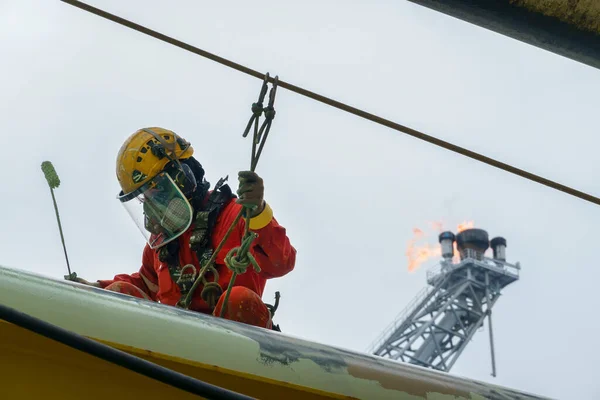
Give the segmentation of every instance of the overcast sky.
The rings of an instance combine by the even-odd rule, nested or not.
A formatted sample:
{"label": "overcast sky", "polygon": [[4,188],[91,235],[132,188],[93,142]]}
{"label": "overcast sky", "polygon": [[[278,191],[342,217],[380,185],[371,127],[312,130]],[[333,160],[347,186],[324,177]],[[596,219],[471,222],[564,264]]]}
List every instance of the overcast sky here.
{"label": "overcast sky", "polygon": [[[506,289],[493,310],[498,377],[492,379],[487,326],[473,338],[451,373],[558,398],[600,398],[597,365],[600,348],[594,343],[599,329],[597,283],[600,278],[596,229],[600,223],[599,207],[281,89],[276,102],[277,115],[257,171],[265,179],[266,198],[298,251],[296,269],[286,277],[268,282],[263,300],[272,301],[276,289],[283,295],[275,320],[287,334],[362,352],[426,284],[425,272],[436,260],[409,274],[405,250],[414,229],[442,219],[449,229],[466,220],[508,240],[507,260],[522,263],[521,280]],[[250,140],[241,137],[261,81],[57,1],[0,0],[1,109],[2,133],[0,264],[62,278],[66,268],[49,190],[40,168],[41,161],[52,160],[62,182],[56,193],[72,269],[89,281],[138,271],[145,240],[116,198],[115,156],[124,139],[140,127],[159,126],[174,130],[191,141],[211,183],[249,167]],[[600,71],[404,1],[194,2],[97,0],[94,5],[250,67],[314,91],[598,196],[597,121],[600,105]]]}

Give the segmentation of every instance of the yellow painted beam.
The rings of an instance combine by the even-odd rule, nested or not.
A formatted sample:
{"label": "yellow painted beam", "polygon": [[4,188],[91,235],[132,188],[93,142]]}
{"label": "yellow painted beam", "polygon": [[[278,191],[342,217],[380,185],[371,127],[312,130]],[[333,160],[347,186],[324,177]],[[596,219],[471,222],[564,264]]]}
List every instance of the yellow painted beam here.
{"label": "yellow painted beam", "polygon": [[[170,399],[184,400],[198,399],[199,397],[75,349],[11,324],[1,321],[0,326],[0,371],[3,383],[0,387],[0,399],[84,399],[88,400],[127,399],[161,400]],[[165,367],[215,385],[260,399],[305,399],[309,400],[328,399],[351,399],[351,397],[330,394],[313,389],[230,370],[211,365],[207,365],[152,352],[104,342],[106,344]]]}

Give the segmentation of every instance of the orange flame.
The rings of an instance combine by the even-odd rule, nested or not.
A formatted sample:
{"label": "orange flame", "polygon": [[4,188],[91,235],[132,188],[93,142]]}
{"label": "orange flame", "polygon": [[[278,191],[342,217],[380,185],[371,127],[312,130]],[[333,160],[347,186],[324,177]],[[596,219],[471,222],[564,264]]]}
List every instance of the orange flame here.
{"label": "orange flame", "polygon": [[474,222],[472,221],[466,221],[462,223],[460,223],[458,224],[457,229],[457,233],[459,233],[467,229],[475,228],[474,227]]}
{"label": "orange flame", "polygon": [[[422,264],[433,257],[441,257],[441,248],[439,244],[434,245],[426,243],[417,246],[417,242],[427,238],[427,236],[424,231],[418,228],[413,228],[413,238],[409,240],[406,251],[406,255],[408,259],[408,272],[415,272]],[[458,233],[474,227],[474,221],[465,221],[457,225],[456,232]],[[430,222],[432,229],[440,233],[444,230],[442,222],[436,222]],[[454,244],[455,262],[458,261],[458,253],[455,242]]]}
{"label": "orange flame", "polygon": [[441,221],[433,221],[435,222],[430,222],[431,227],[436,231],[439,233],[441,233],[443,230],[443,222]]}

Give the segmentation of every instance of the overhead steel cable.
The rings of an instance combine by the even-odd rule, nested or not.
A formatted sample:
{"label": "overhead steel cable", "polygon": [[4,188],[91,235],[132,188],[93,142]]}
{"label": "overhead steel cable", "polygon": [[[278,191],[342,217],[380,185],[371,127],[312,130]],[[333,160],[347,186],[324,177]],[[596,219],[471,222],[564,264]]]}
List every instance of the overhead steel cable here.
{"label": "overhead steel cable", "polygon": [[[592,203],[600,206],[600,198],[548,179],[478,153],[421,132],[359,109],[286,82],[279,79],[278,86],[325,104],[334,107],[411,136],[500,169]],[[265,75],[255,70],[221,57],[148,28],[82,2],[74,0],[61,0],[61,1],[112,21],[155,38],[239,71],[263,80]],[[269,82],[273,82],[273,78],[268,78]]]}

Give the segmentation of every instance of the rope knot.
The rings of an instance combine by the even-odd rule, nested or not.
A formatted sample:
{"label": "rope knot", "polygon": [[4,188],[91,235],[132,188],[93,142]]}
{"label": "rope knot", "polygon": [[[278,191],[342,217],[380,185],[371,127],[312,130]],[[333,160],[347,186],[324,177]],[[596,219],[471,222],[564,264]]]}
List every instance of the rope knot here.
{"label": "rope knot", "polygon": [[250,254],[246,253],[240,259],[239,255],[240,247],[233,247],[227,254],[225,258],[225,263],[228,268],[232,271],[237,274],[244,274],[249,266],[251,262],[248,256],[252,257]]}
{"label": "rope knot", "polygon": [[259,117],[262,115],[263,111],[263,106],[262,102],[252,103],[251,109],[254,116]]}
{"label": "rope knot", "polygon": [[241,246],[232,248],[225,257],[225,264],[230,270],[237,274],[244,274],[251,263],[256,273],[260,272],[260,268],[257,262],[250,252],[250,247],[252,243],[258,236],[255,232],[249,232],[242,241]]}
{"label": "rope knot", "polygon": [[270,106],[269,106],[264,109],[265,113],[265,117],[267,121],[270,121],[274,119],[276,114],[274,107]]}

